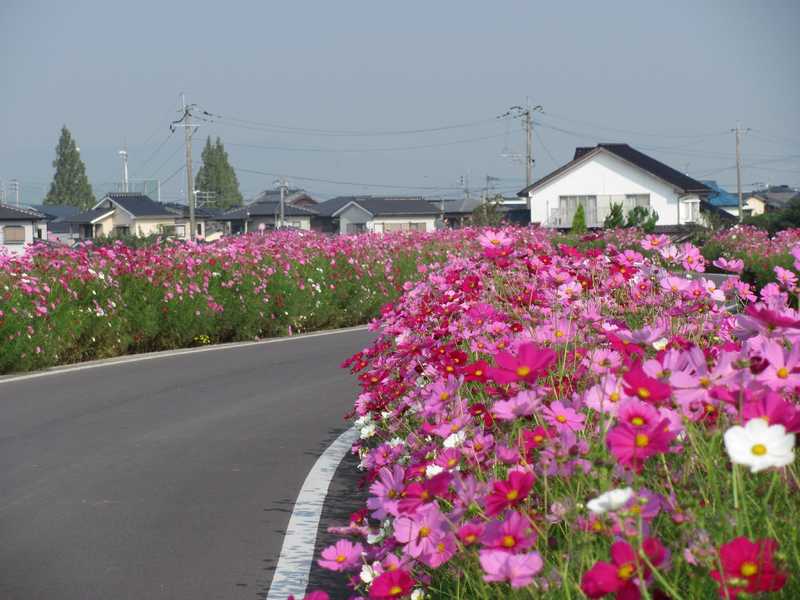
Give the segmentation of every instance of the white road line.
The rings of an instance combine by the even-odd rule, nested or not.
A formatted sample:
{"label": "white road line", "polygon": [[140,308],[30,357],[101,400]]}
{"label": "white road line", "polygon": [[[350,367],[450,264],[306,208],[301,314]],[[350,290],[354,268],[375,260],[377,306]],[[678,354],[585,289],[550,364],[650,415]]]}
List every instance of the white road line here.
{"label": "white road line", "polygon": [[317,332],[250,342],[239,342],[213,345],[196,348],[163,351],[146,353],[79,364],[74,366],[56,367],[42,371],[20,375],[12,375],[0,377],[0,384],[60,374],[128,363],[199,353],[291,341],[357,331],[368,330],[368,325]]}
{"label": "white road line", "polygon": [[266,600],[285,600],[291,593],[300,600],[305,595],[313,559],[319,522],[330,483],[339,464],[357,438],[357,431],[351,427],[337,438],[318,459],[304,482],[289,521],[276,568]]}

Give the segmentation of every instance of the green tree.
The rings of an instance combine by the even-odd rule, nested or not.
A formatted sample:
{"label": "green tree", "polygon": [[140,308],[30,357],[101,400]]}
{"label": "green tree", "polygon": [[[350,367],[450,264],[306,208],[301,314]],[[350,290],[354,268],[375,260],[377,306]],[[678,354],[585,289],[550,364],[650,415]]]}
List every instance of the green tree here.
{"label": "green tree", "polygon": [[202,165],[195,178],[195,189],[207,192],[214,192],[215,194],[212,205],[225,210],[243,205],[243,198],[239,188],[239,182],[234,170],[229,162],[227,153],[219,137],[214,144],[209,136],[201,155]]}
{"label": "green tree", "polygon": [[475,226],[486,226],[495,227],[500,225],[503,219],[503,215],[499,209],[500,204],[502,200],[502,196],[497,195],[494,199],[489,199],[476,207],[472,212],[471,219],[471,224]]}
{"label": "green tree", "polygon": [[48,193],[43,201],[45,205],[69,205],[79,207],[86,210],[92,207],[96,201],[85,170],[85,166],[81,158],[75,142],[66,126],[63,126],[58,144],[56,148],[56,157],[52,164],[55,169],[55,174]]}
{"label": "green tree", "polygon": [[625,226],[625,218],[623,210],[623,205],[620,203],[612,203],[611,205],[609,214],[604,218],[604,228],[621,228]]}
{"label": "green tree", "polygon": [[652,209],[640,206],[635,206],[628,214],[626,227],[637,227],[642,228],[644,232],[651,233],[655,230],[655,226],[658,220],[658,213]]}
{"label": "green tree", "polygon": [[781,230],[800,227],[800,194],[790,200],[788,204],[782,209],[768,211],[760,215],[747,217],[744,219],[744,223],[768,230],[770,234],[774,234]]}
{"label": "green tree", "polygon": [[576,234],[580,234],[585,233],[587,229],[586,224],[585,210],[582,204],[579,204],[574,215],[572,223],[571,232]]}

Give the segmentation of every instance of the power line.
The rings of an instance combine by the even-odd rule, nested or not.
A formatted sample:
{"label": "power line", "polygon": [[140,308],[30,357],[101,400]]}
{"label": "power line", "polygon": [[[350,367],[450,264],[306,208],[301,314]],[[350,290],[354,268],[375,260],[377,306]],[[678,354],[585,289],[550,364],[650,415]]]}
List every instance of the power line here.
{"label": "power line", "polygon": [[645,137],[695,139],[713,137],[726,135],[730,132],[728,130],[711,132],[702,134],[692,134],[688,135],[659,133],[651,132],[640,132],[617,128],[613,128],[567,117],[546,111],[543,115],[570,122],[586,125],[597,129]]}
{"label": "power line", "polygon": [[236,167],[236,171],[273,177],[287,177],[294,180],[306,181],[336,185],[345,185],[391,189],[442,190],[461,190],[462,188],[458,186],[452,186],[448,187],[442,186],[411,186],[392,184],[369,183],[361,182],[332,180],[326,179],[283,174],[272,172],[266,172],[258,170],[241,168]]}
{"label": "power line", "polygon": [[182,146],[178,146],[169,156],[152,174],[151,178],[155,179],[155,177],[182,149]]}
{"label": "power line", "polygon": [[170,131],[168,135],[148,157],[140,164],[135,172],[138,173],[143,170],[146,165],[154,158],[167,143],[172,136],[174,132]]}
{"label": "power line", "polygon": [[184,164],[183,163],[180,167],[165,179],[161,181],[161,185],[164,185],[180,173],[186,168]]}

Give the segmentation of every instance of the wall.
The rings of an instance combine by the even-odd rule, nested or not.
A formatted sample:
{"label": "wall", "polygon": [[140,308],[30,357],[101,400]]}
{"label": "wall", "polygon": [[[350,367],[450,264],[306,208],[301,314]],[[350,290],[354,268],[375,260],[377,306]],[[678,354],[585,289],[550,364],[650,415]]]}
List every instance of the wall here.
{"label": "wall", "polygon": [[384,224],[409,224],[407,223],[424,224],[426,233],[435,231],[437,217],[433,216],[399,216],[397,217],[377,217],[368,224],[368,229],[377,232],[384,232]]}
{"label": "wall", "polygon": [[658,225],[675,225],[678,220],[678,195],[673,187],[607,152],[601,152],[594,157],[547,183],[531,195],[531,222],[544,225],[548,224],[548,215],[559,208],[559,196],[576,195],[605,195],[650,194],[650,207],[659,213]]}
{"label": "wall", "polygon": [[343,234],[347,234],[349,230],[349,225],[363,225],[366,229],[373,217],[371,213],[363,209],[360,206],[352,205],[339,213],[339,233]]}
{"label": "wall", "polygon": [[134,219],[135,227],[131,227],[131,234],[144,237],[150,235],[162,233],[162,226],[167,227],[174,227],[176,219],[173,217],[158,217],[160,218],[147,219],[141,218]]}
{"label": "wall", "polygon": [[[0,221],[0,246],[9,251],[15,254],[23,254],[26,246],[32,243],[35,239],[35,230],[34,223],[30,222],[13,220],[11,221]],[[7,226],[21,226],[24,228],[25,242],[22,244],[5,244],[4,235],[4,227]]]}

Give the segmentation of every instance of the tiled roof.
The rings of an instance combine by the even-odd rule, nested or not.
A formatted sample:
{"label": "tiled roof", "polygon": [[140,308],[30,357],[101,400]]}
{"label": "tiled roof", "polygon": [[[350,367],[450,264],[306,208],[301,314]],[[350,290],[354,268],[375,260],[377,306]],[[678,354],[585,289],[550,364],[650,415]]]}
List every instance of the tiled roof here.
{"label": "tiled roof", "polygon": [[108,193],[103,199],[109,198],[135,217],[169,216],[174,217],[174,213],[169,211],[162,203],[156,202],[147,196],[139,193]]}
{"label": "tiled roof", "polygon": [[387,197],[365,196],[345,196],[332,199],[320,204],[317,208],[321,215],[332,216],[352,201],[375,216],[436,215],[440,212],[438,208],[434,208],[430,202],[421,197]]}
{"label": "tiled roof", "polygon": [[610,143],[601,143],[594,147],[578,147],[575,152],[573,160],[552,172],[520,191],[517,195],[523,197],[578,164],[603,151],[607,151],[681,190],[685,193],[694,192],[701,194],[706,194],[710,192],[709,188],[698,181],[639,151],[626,144]]}
{"label": "tiled roof", "polygon": [[[267,201],[250,204],[224,213],[219,217],[223,220],[244,220],[247,214],[250,217],[277,216],[280,211],[280,201]],[[284,208],[284,216],[305,216],[310,217],[317,216],[318,213],[310,208],[303,207],[285,203]]]}
{"label": "tiled roof", "polygon": [[28,221],[45,219],[45,216],[36,210],[24,208],[19,208],[4,204],[0,204],[0,220],[7,221],[15,220]]}
{"label": "tiled roof", "polygon": [[80,224],[89,224],[96,219],[104,215],[111,213],[114,209],[102,208],[96,208],[67,217],[60,219],[61,222]]}
{"label": "tiled roof", "polygon": [[39,212],[52,219],[58,219],[77,214],[82,211],[80,208],[70,205],[36,205],[29,207]]}
{"label": "tiled roof", "polygon": [[[222,211],[216,208],[203,206],[204,207],[195,207],[195,217],[201,219],[215,219],[221,217]],[[190,214],[189,208],[187,205],[178,203],[164,203],[165,208],[174,214],[184,218],[189,218]]]}

